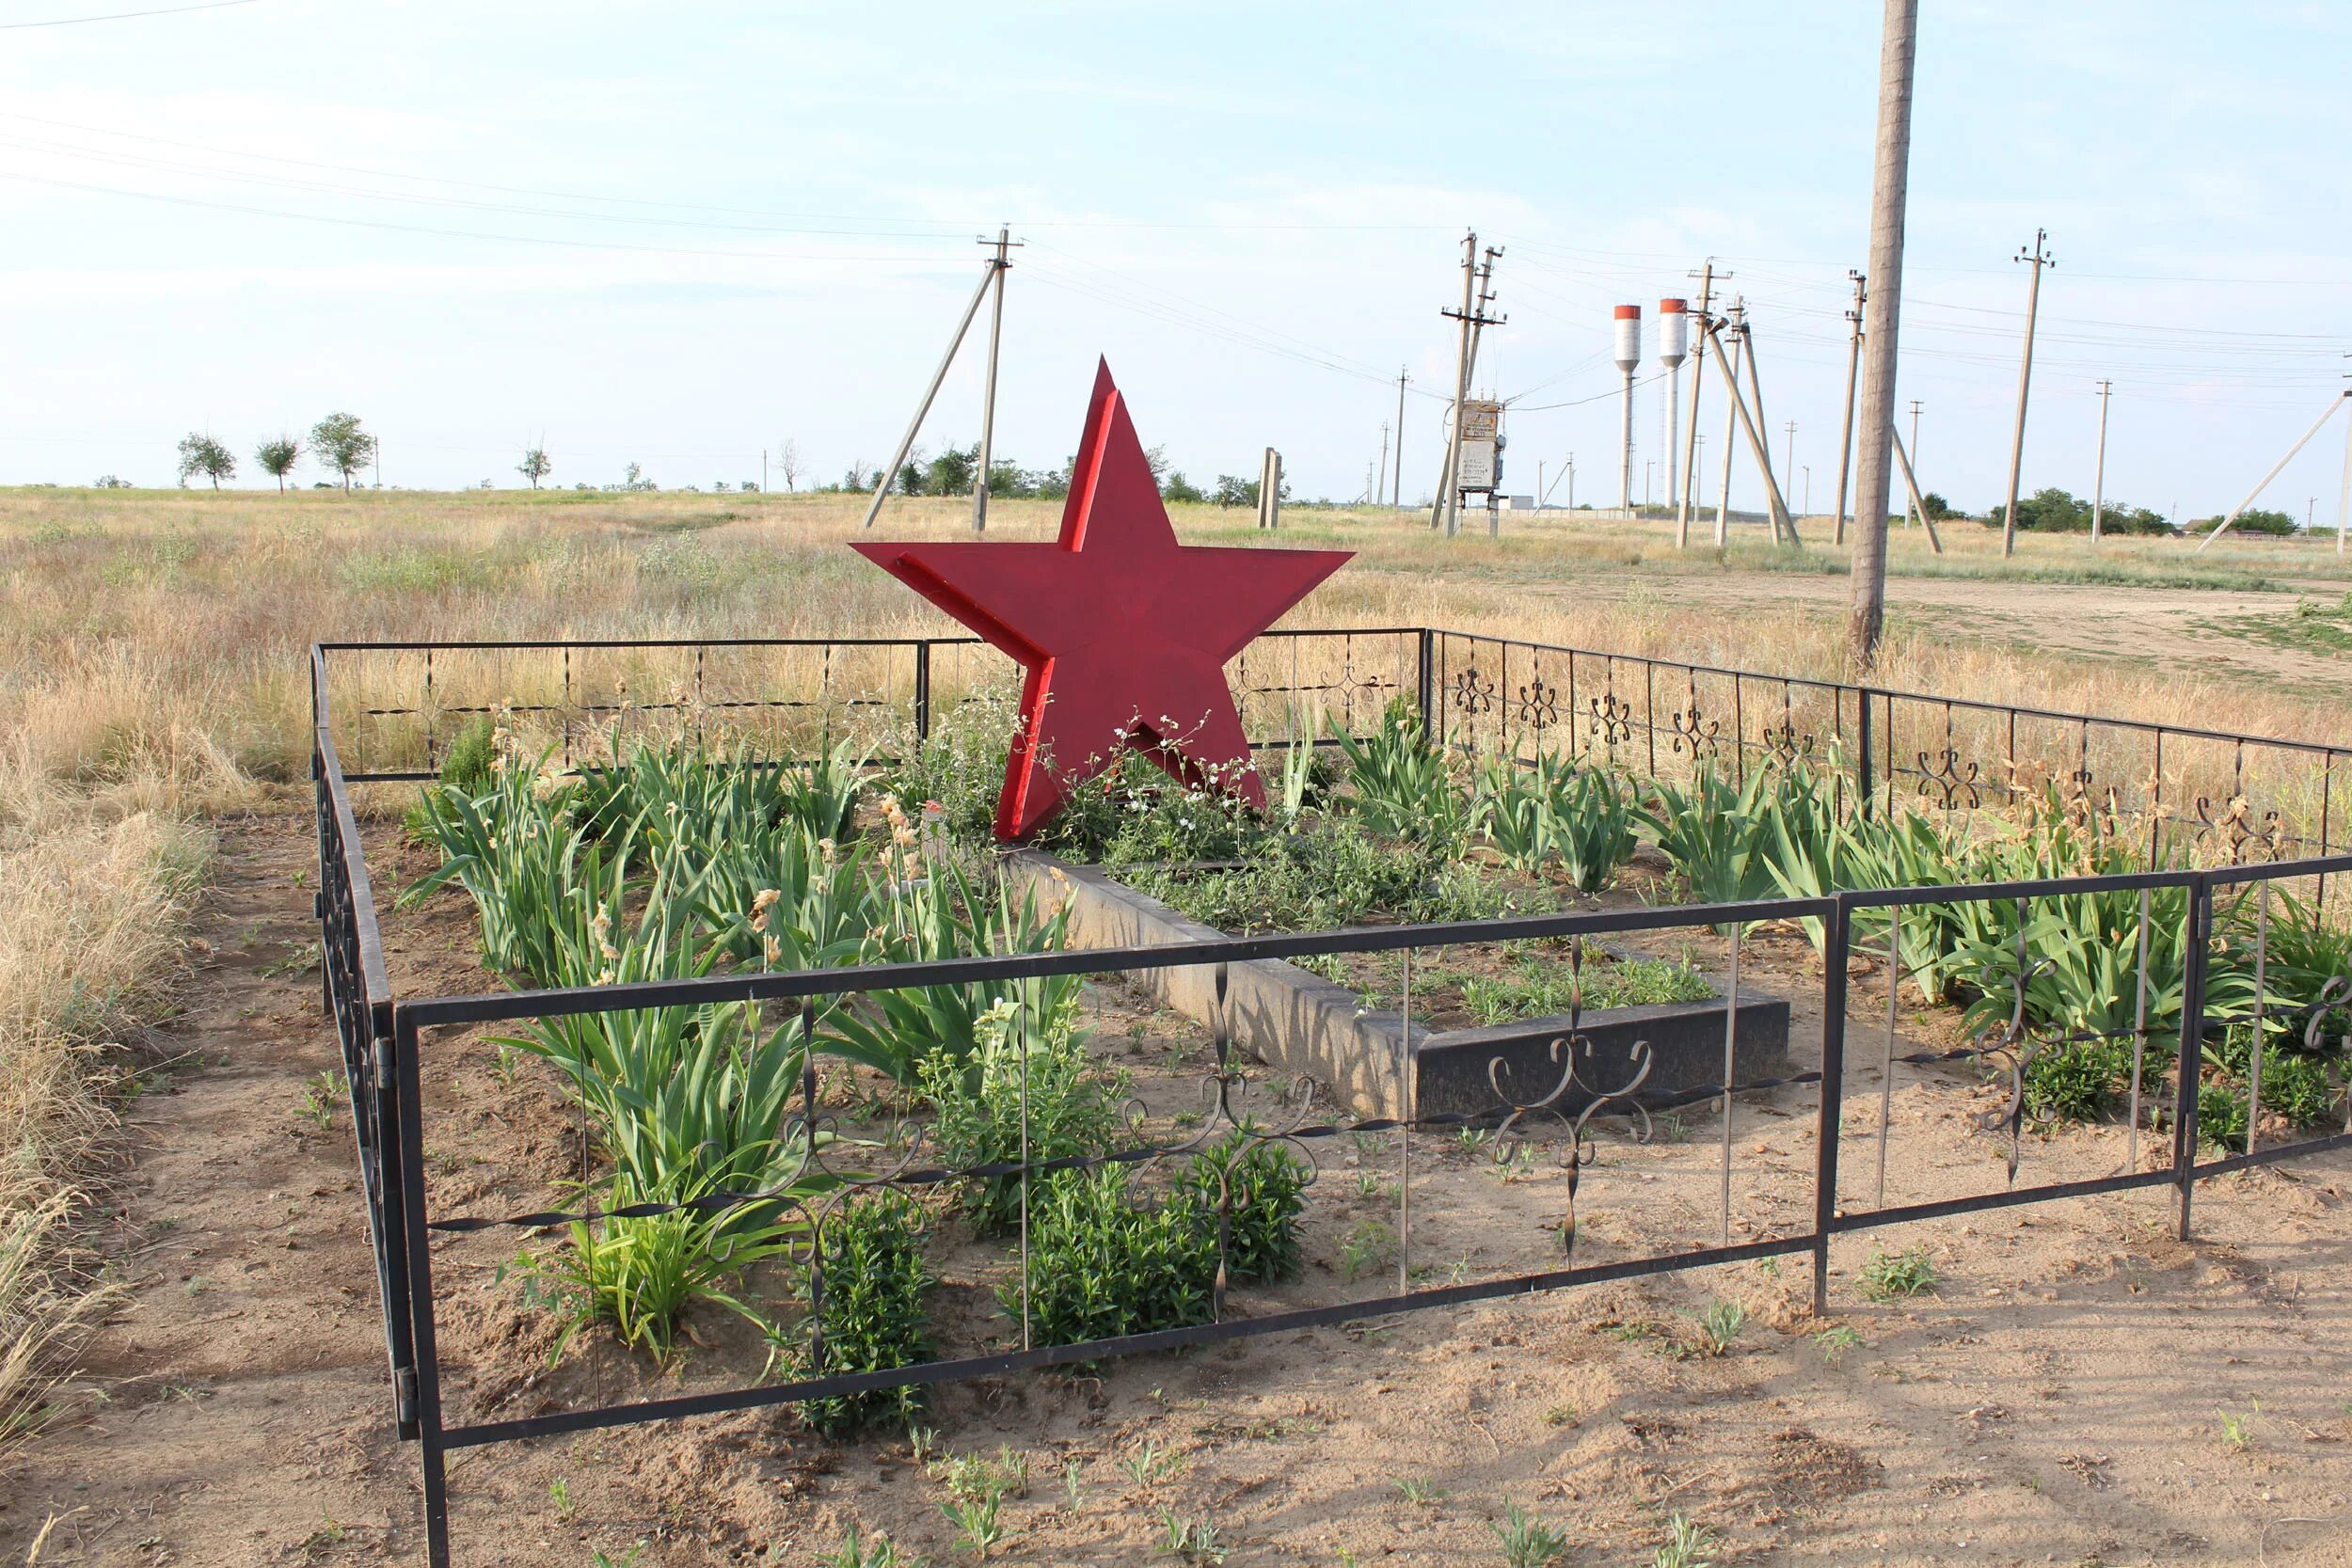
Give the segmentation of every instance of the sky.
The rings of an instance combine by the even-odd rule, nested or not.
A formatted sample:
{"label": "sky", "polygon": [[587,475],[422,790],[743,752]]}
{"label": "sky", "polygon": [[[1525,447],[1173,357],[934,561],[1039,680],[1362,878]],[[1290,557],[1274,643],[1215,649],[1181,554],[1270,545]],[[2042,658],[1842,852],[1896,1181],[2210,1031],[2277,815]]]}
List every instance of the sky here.
{"label": "sky", "polygon": [[[609,0],[254,0],[128,18],[191,0],[0,0],[0,483],[173,482],[178,439],[206,430],[244,458],[237,484],[270,483],[248,455],[261,440],[349,409],[382,437],[385,484],[516,486],[522,450],[544,444],[558,485],[615,483],[631,461],[663,486],[755,481],[789,441],[803,488],[887,457],[982,273],[978,237],[1011,228],[995,451],[1030,467],[1056,467],[1074,446],[1096,357],[1109,360],[1144,438],[1196,482],[1255,471],[1271,444],[1301,497],[1359,498],[1404,400],[1404,499],[1426,498],[1440,464],[1465,231],[1500,249],[1477,388],[1509,402],[1505,487],[1579,501],[1614,503],[1622,382],[1609,356],[1612,307],[1641,304],[1648,356],[1660,297],[1696,294],[1691,272],[1711,256],[1752,321],[1767,423],[1794,501],[1826,513],[1836,485],[1851,269],[1866,263],[1882,10],[1874,4],[1323,4],[664,5]],[[1976,512],[2004,496],[2029,269],[2011,259],[2043,229],[2058,265],[2044,274],[2022,484],[2091,492],[2101,378],[2113,381],[2106,494],[2186,519],[2227,511],[2335,399],[2352,349],[2352,213],[2340,149],[2352,140],[2352,9],[2338,6],[1924,0],[1920,25],[1898,408],[1924,485]],[[2346,450],[2342,413],[2265,494],[2264,503],[2333,526]],[[985,336],[974,331],[930,415],[925,448],[977,438]],[[1650,358],[1636,378],[1634,490],[1665,499],[1663,371]],[[1717,486],[1725,403],[1710,384],[1701,412],[1703,484]],[[1761,483],[1742,452],[1733,503],[1761,505]]]}

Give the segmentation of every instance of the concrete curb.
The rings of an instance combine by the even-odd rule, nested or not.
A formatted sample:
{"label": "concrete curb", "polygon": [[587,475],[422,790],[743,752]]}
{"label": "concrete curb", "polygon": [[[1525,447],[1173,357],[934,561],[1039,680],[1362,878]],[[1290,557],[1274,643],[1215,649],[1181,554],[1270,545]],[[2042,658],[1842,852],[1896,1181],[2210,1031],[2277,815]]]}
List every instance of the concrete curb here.
{"label": "concrete curb", "polygon": [[[1565,1018],[1527,1020],[1490,1027],[1435,1031],[1414,1024],[1408,1037],[1400,1012],[1362,1010],[1359,994],[1281,959],[1232,963],[1227,973],[1227,1019],[1234,1042],[1279,1072],[1314,1078],[1359,1116],[1487,1114],[1546,1100],[1567,1064],[1552,1054],[1567,1029]],[[1719,1001],[1597,1010],[1581,1015],[1576,1081],[1552,1107],[1571,1115],[1630,1077],[1634,1044],[1646,1040],[1653,1062],[1641,1093],[1653,1096],[1722,1082],[1725,1006]],[[1015,850],[1002,863],[1016,891],[1068,900],[1070,942],[1082,947],[1184,945],[1224,935],[1116,880],[1099,867],[1073,864],[1036,850]],[[1737,1004],[1735,1081],[1783,1075],[1788,1065],[1789,1006],[1780,998],[1742,990]],[[1206,1024],[1216,1019],[1215,965],[1137,973],[1132,978],[1164,1006]]]}

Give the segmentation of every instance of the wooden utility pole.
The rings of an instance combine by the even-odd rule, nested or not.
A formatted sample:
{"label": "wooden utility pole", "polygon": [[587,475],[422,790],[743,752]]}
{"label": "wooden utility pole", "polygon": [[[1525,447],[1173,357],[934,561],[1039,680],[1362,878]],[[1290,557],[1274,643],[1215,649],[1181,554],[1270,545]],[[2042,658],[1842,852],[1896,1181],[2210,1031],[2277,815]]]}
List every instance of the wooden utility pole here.
{"label": "wooden utility pole", "polygon": [[1405,412],[1406,386],[1408,378],[1407,368],[1401,365],[1400,370],[1394,470],[1390,500],[1391,507],[1402,509],[1401,483],[1403,459],[1403,433],[1405,428]]}
{"label": "wooden utility pole", "polygon": [[[1692,386],[1681,467],[1682,484],[1677,499],[1677,540],[1678,549],[1688,546],[1690,527],[1696,502],[1695,452],[1699,439],[1698,414],[1704,373],[1703,360],[1707,348],[1712,285],[1716,277],[1712,258],[1708,258],[1698,274],[1701,281],[1697,312],[1700,325],[1697,341],[1692,344]],[[1724,277],[1734,276],[1726,271]]]}
{"label": "wooden utility pole", "polygon": [[1452,493],[1464,416],[1463,404],[1468,395],[1470,361],[1471,319],[1474,313],[1473,293],[1475,288],[1477,240],[1474,230],[1466,233],[1463,270],[1462,304],[1459,311],[1445,310],[1440,313],[1457,320],[1460,324],[1454,396],[1438,483],[1429,526],[1434,530],[1447,526],[1451,512]]}
{"label": "wooden utility pole", "polygon": [[2094,468],[2093,514],[2090,533],[2094,545],[2101,540],[2103,531],[2104,456],[2106,435],[2108,408],[2112,383],[2108,378],[2099,381],[2100,416]]}
{"label": "wooden utility pole", "polygon": [[1854,288],[1854,303],[1845,315],[1851,325],[1849,372],[1846,386],[1836,497],[1836,544],[1842,547],[1846,543],[1848,483],[1851,464],[1854,414],[1863,330],[1863,311],[1867,293],[1865,274],[1849,270]]}
{"label": "wooden utility pole", "polygon": [[1876,293],[1866,345],[1861,417],[1863,435],[1857,467],[1848,652],[1858,673],[1869,670],[1883,633],[1887,524],[1893,480],[1892,451],[1911,119],[1918,0],[1885,0],[1872,199],[1870,250],[1866,273]]}
{"label": "wooden utility pole", "polygon": [[[980,435],[975,481],[972,529],[977,532],[984,531],[993,459],[993,420],[996,392],[1004,296],[1005,273],[1009,270],[1009,230],[1002,227],[993,244],[994,253],[990,262],[991,299],[991,323]],[[984,239],[977,243],[988,245],[992,243]]]}
{"label": "wooden utility pole", "polygon": [[2037,317],[2039,280],[2043,270],[2056,264],[2044,249],[2046,231],[2039,230],[2031,250],[2022,246],[2013,260],[2031,262],[2027,320],[2023,355],[2004,528],[2004,556],[2013,555],[2016,531],[2016,512]]}

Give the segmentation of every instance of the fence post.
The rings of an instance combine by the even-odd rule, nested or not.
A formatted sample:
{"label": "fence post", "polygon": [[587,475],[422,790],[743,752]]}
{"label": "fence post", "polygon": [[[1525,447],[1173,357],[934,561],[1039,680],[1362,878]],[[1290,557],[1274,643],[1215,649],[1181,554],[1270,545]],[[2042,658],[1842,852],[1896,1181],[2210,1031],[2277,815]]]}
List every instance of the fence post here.
{"label": "fence post", "polygon": [[926,639],[916,644],[914,705],[916,738],[919,743],[928,740],[930,725],[930,665],[931,642]]}
{"label": "fence post", "polygon": [[2198,1131],[2198,1105],[2212,916],[2210,886],[2204,873],[2189,873],[2187,921],[2187,966],[2185,975],[2174,1107],[2174,1177],[2178,1198],[2177,1238],[2184,1243],[2190,1240]]}
{"label": "fence post", "polygon": [[428,1568],[448,1568],[451,1563],[447,1484],[430,1255],[425,1223],[426,1198],[423,1178],[420,1053],[417,1029],[407,1009],[394,1008],[391,1069],[398,1086],[396,1103],[405,1212],[403,1229],[408,1267],[412,1340],[418,1386],[416,1407]]}
{"label": "fence post", "polygon": [[1866,820],[1871,817],[1874,779],[1872,753],[1873,731],[1869,687],[1856,687],[1859,704],[1857,735],[1859,754],[1857,784],[1859,793],[1858,816]]}
{"label": "fence post", "polygon": [[1818,1137],[1814,1236],[1815,1315],[1825,1316],[1828,1310],[1828,1274],[1831,1234],[1837,1209],[1838,1154],[1842,1115],[1842,1089],[1850,917],[1846,895],[1839,894],[1824,917],[1824,977],[1821,1073]]}
{"label": "fence post", "polygon": [[1434,738],[1433,692],[1434,670],[1434,630],[1424,627],[1418,630],[1417,680],[1417,702],[1421,714],[1422,742],[1426,745]]}

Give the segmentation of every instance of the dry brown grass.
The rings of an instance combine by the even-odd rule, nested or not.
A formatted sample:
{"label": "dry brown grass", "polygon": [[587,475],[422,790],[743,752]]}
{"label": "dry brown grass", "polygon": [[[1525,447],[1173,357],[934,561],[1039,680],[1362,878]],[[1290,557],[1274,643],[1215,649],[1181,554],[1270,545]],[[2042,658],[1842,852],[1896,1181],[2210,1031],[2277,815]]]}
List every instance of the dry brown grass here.
{"label": "dry brown grass", "polygon": [[8,917],[0,923],[0,1447],[37,1426],[51,1368],[76,1333],[85,1301],[68,1236],[89,1154],[113,1122],[103,1083],[116,1073],[114,1046],[161,1009],[179,957],[182,924],[195,891],[207,842],[201,829],[141,811],[110,822],[51,816],[41,835],[0,849],[0,886],[8,890]]}
{"label": "dry brown grass", "polygon": [[[709,495],[110,492],[40,489],[0,492],[0,879],[11,902],[0,943],[0,1412],[33,1396],[46,1352],[72,1323],[70,1264],[58,1261],[80,1162],[107,1124],[99,1069],[107,1042],[154,1009],[170,971],[200,840],[181,822],[249,805],[300,783],[309,756],[306,645],[315,640],[885,634],[952,628],[842,546],[856,533],[862,498]],[[1425,625],[1812,676],[1846,676],[1836,615],[1788,595],[1788,573],[1835,571],[1831,551],[1791,558],[1744,541],[1726,553],[1674,551],[1666,525],[1512,518],[1505,538],[1434,539],[1411,515],[1293,510],[1283,541],[1346,546],[1359,558],[1293,616],[1293,625]],[[2152,720],[2227,713],[2233,729],[2352,742],[2352,709],[2339,702],[2226,682],[2132,655],[2089,662],[1934,629],[1899,631],[1876,677],[1886,684]],[[2343,575],[2324,546],[2248,542],[2193,559],[2180,541],[2110,542],[2090,569],[2111,583],[2241,588]],[[2084,541],[2028,538],[2010,563],[1982,529],[1955,524],[1940,559],[1914,533],[1895,539],[1896,572],[2002,580],[2079,581],[2091,559]],[[898,501],[885,525],[893,536],[961,535],[963,502]],[[1009,501],[993,508],[993,537],[1048,537],[1059,503]],[[1189,507],[1177,523],[1195,541],[1256,542],[1245,516]],[[1676,603],[1675,588],[1709,578],[1707,613]]]}
{"label": "dry brown grass", "polygon": [[[863,508],[859,497],[571,493],[211,494],[37,490],[0,493],[0,575],[17,612],[0,631],[0,704],[19,711],[12,777],[70,781],[115,809],[204,809],[248,799],[251,784],[297,781],[308,760],[305,645],[314,640],[870,634],[954,628],[845,548]],[[1504,538],[1443,540],[1389,514],[1292,511],[1284,540],[1346,545],[1359,559],[1294,613],[1292,625],[1431,625],[1812,676],[1847,675],[1836,617],[1789,598],[1788,572],[1833,564],[1826,547],[1796,562],[1743,541],[1727,553],[1674,551],[1668,525],[1512,519]],[[1897,631],[1878,677],[1882,683],[2150,720],[2229,711],[2233,728],[2312,738],[2352,739],[2352,716],[2342,705],[2157,667],[2127,648],[2091,664],[1940,631]],[[2182,541],[2115,540],[2098,552],[2095,570],[2126,581],[2231,586],[2335,575],[2337,559],[2323,546],[2249,542],[2194,558]],[[1989,531],[1955,523],[1941,559],[1914,532],[1896,536],[1895,570],[2006,580],[2070,581],[2094,562],[2084,540],[2026,538],[2017,562],[2003,562]],[[897,536],[960,535],[963,502],[896,501],[884,528]],[[992,536],[1042,538],[1057,523],[1059,503],[1009,501],[993,508]],[[1238,514],[1185,507],[1177,521],[1188,537],[1247,543],[1257,536]],[[1659,590],[1701,578],[1736,586],[1738,598],[1695,615]]]}

